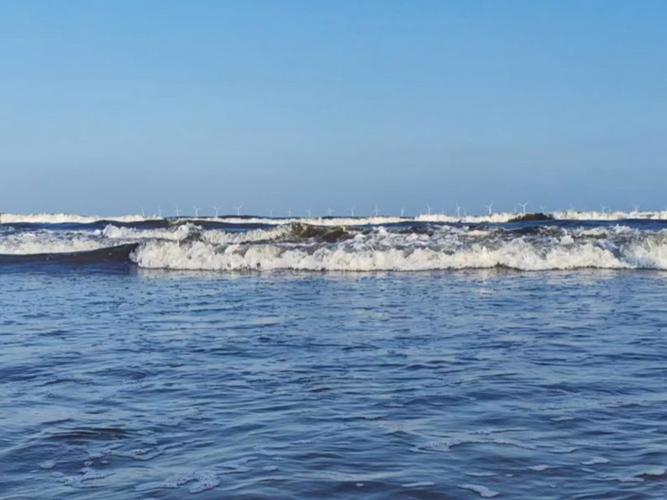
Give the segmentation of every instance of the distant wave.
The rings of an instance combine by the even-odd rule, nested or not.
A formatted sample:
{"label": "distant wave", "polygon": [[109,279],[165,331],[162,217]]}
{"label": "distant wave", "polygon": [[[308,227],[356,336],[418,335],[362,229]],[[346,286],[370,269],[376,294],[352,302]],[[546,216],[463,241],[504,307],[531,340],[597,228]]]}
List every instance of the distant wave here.
{"label": "distant wave", "polygon": [[[93,224],[102,222],[133,223],[167,221],[175,222],[212,223],[248,225],[283,225],[298,222],[310,224],[330,226],[380,225],[416,222],[465,223],[469,224],[482,223],[507,223],[525,214],[514,212],[500,212],[492,214],[479,215],[423,214],[412,217],[384,216],[352,217],[344,217],[276,218],[256,216],[192,217],[164,218],[153,216],[132,215],[112,216],[89,216],[69,214],[18,214],[0,213],[0,224]],[[589,221],[654,220],[667,220],[667,211],[638,211],[624,212],[563,210],[545,214],[556,220]]]}
{"label": "distant wave", "polygon": [[47,213],[37,214],[18,214],[0,213],[0,224],[15,224],[19,223],[30,224],[89,224],[101,221],[120,222],[138,222],[150,220],[158,220],[161,218],[155,217],[146,217],[139,215],[105,216],[91,216],[71,214],[51,214]]}

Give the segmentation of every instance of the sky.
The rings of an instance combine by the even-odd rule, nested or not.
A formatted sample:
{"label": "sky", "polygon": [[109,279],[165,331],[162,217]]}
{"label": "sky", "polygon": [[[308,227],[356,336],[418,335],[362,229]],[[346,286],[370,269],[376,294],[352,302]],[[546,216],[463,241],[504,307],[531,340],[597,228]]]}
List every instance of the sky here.
{"label": "sky", "polygon": [[245,214],[323,214],[370,213],[377,206],[381,213],[440,211],[455,212],[457,203],[469,213],[482,213],[491,201],[496,211],[513,210],[519,202],[529,202],[528,210],[630,208],[663,209],[667,208],[667,1],[446,1],[442,0],[240,1],[169,0],[61,1],[3,0],[0,4],[0,212],[73,212],[87,214],[164,213],[211,212],[232,212],[240,204]]}

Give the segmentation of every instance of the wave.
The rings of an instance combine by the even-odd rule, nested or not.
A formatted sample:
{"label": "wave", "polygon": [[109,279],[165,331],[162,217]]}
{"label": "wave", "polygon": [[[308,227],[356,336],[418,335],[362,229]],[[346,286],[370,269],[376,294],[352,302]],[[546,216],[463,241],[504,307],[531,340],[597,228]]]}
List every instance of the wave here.
{"label": "wave", "polygon": [[31,263],[74,263],[78,264],[93,263],[116,262],[125,262],[129,261],[131,253],[137,248],[137,244],[134,243],[83,251],[54,253],[22,254],[0,254],[0,263],[4,264]]}
{"label": "wave", "polygon": [[236,271],[263,270],[334,271],[420,271],[501,267],[527,271],[593,268],[616,269],[667,269],[667,231],[662,224],[608,225],[588,224],[571,227],[571,223],[505,225],[446,225],[434,223],[413,223],[405,225],[369,226],[334,226],[297,223],[250,230],[231,230],[211,229],[189,222],[161,228],[140,228],[108,225],[102,229],[74,231],[39,230],[26,232],[7,229],[0,238],[0,254],[9,257],[61,256],[108,250],[127,245],[134,245],[126,257],[142,268],[161,269]]}
{"label": "wave", "polygon": [[0,255],[27,255],[48,254],[80,252],[100,249],[110,245],[106,242],[100,239],[94,234],[77,233],[73,232],[61,233],[49,231],[39,231],[37,232],[14,232],[3,236],[0,240]]}
{"label": "wave", "polygon": [[155,220],[160,220],[160,217],[147,217],[139,215],[105,216],[106,217],[96,216],[91,216],[61,213],[57,214],[41,213],[43,214],[20,214],[0,213],[0,224],[91,224],[103,221],[131,223]]}
{"label": "wave", "polygon": [[[140,223],[156,223],[162,221],[167,225],[171,223],[191,223],[203,225],[218,223],[224,225],[287,225],[297,223],[324,226],[352,226],[397,224],[410,222],[461,223],[467,224],[488,223],[504,224],[530,214],[511,212],[499,212],[491,214],[479,215],[423,214],[412,217],[386,216],[352,217],[343,217],[277,218],[257,216],[191,217],[165,218],[154,216],[132,215],[110,216],[91,216],[71,214],[20,214],[0,213],[0,224],[95,224],[104,222],[129,224]],[[589,211],[561,210],[543,214],[553,219],[563,221],[610,221],[633,220],[667,220],[667,211]]]}
{"label": "wave", "polygon": [[221,230],[207,230],[202,226],[189,222],[174,226],[169,229],[160,229],[146,230],[108,225],[100,234],[106,238],[126,240],[148,240],[153,239],[175,241],[184,241],[194,239],[199,239],[214,244],[235,244],[260,241],[275,240],[291,234],[293,225],[275,228],[268,230],[253,230],[241,232],[228,232]]}
{"label": "wave", "polygon": [[237,217],[233,216],[202,218],[186,218],[182,220],[199,221],[216,221],[221,223],[230,224],[283,225],[297,223],[325,226],[337,226],[384,225],[417,222],[479,224],[484,223],[503,224],[515,221],[525,216],[536,215],[541,215],[560,221],[610,221],[633,220],[667,220],[667,211],[638,211],[624,212],[562,210],[541,214],[514,212],[500,212],[489,214],[480,215],[422,214],[410,217],[392,216],[344,217],[313,217],[273,218],[257,216],[249,216]]}
{"label": "wave", "polygon": [[446,227],[440,228],[429,234],[391,232],[381,228],[367,232],[358,232],[343,240],[330,243],[313,238],[296,241],[268,241],[256,243],[217,244],[201,239],[182,241],[147,241],[139,245],[129,257],[141,267],[159,269],[236,271],[262,270],[333,271],[423,271],[457,269],[491,268],[498,267],[529,271],[550,270],[568,270],[588,268],[615,269],[667,269],[667,232],[643,232],[624,227],[569,230],[562,228],[544,228],[532,233],[517,233],[502,230],[488,231]]}

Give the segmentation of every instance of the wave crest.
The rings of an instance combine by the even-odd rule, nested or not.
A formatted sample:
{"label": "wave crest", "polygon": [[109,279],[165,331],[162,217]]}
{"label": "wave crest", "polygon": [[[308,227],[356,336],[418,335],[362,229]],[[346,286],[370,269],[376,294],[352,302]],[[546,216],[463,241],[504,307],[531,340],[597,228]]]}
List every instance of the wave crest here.
{"label": "wave crest", "polygon": [[216,223],[234,225],[287,225],[295,223],[302,223],[320,226],[351,226],[395,224],[411,222],[462,223],[470,224],[485,223],[503,224],[525,216],[542,215],[561,221],[610,221],[633,220],[667,220],[667,211],[581,211],[570,209],[536,214],[517,212],[499,212],[481,215],[423,214],[412,217],[403,217],[386,215],[351,217],[316,217],[302,218],[298,217],[280,218],[253,216],[189,217],[165,218],[157,216],[132,215],[110,216],[91,216],[72,214],[22,214],[0,213],[0,224],[94,224],[102,222],[114,222],[128,224],[136,223],[175,222],[181,223],[190,222],[195,224]]}
{"label": "wave crest", "polygon": [[252,243],[217,244],[205,239],[180,242],[148,241],[137,247],[130,257],[139,267],[190,270],[224,270],[237,271],[260,270],[339,271],[416,271],[502,267],[527,271],[593,268],[616,269],[667,269],[667,236],[662,232],[647,234],[625,228],[613,228],[605,233],[599,231],[579,230],[574,231],[550,228],[519,236],[509,231],[472,231],[461,228],[441,228],[432,234],[398,233],[381,228],[365,233],[359,233],[344,240],[331,243],[316,241],[280,241]]}

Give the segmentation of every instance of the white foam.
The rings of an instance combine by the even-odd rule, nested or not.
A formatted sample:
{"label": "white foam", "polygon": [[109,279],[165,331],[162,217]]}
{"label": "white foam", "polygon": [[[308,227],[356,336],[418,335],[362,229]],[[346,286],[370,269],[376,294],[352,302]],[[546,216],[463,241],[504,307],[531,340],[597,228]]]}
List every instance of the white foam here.
{"label": "white foam", "polygon": [[[308,217],[274,218],[258,216],[242,217],[229,216],[221,217],[179,217],[179,221],[196,223],[206,221],[219,222],[229,224],[241,224],[284,225],[297,222],[325,226],[336,226],[340,225],[351,226],[393,224],[404,222],[474,223],[505,223],[524,214],[516,212],[498,212],[496,213],[479,215],[423,214],[412,217],[384,216],[352,217]],[[52,224],[75,223],[87,224],[101,221],[122,222],[128,223],[162,219],[156,216],[131,215],[93,216],[60,213],[56,214],[45,213],[39,214],[20,214],[0,213],[0,224],[23,223],[31,223]],[[667,220],[667,211],[589,211],[561,210],[546,214],[558,220],[590,221],[612,221],[632,219],[659,220]]]}
{"label": "white foam", "polygon": [[144,229],[108,225],[104,230],[88,231],[59,231],[43,230],[27,232],[7,230],[0,239],[0,254],[23,255],[81,252],[136,242],[140,244],[131,257],[140,267],[188,270],[285,270],[320,271],[417,271],[503,267],[528,271],[593,268],[616,269],[667,269],[667,230],[657,231],[641,230],[624,226],[567,229],[562,227],[544,226],[525,231],[447,225],[430,227],[425,231],[393,226],[374,226],[370,228],[347,228],[340,241],[328,242],[317,236],[318,231],[302,231],[303,226],[282,225],[277,227],[247,231],[208,230],[192,223],[183,223],[164,228]]}
{"label": "white foam", "polygon": [[530,466],[528,467],[530,470],[539,472],[544,471],[550,468],[550,466],[545,464],[540,464],[538,465]]}
{"label": "white foam", "polygon": [[56,214],[45,213],[39,214],[18,214],[0,213],[0,224],[34,223],[37,224],[64,224],[68,223],[77,224],[88,224],[97,222],[102,220],[129,223],[157,219],[154,217],[147,217],[139,215],[128,215],[101,217],[103,216],[91,216],[72,214],[66,214],[62,213]]}
{"label": "white foam", "polygon": [[[298,217],[277,219],[265,217],[238,217],[230,216],[215,218],[209,218],[204,220],[223,222],[230,224],[251,224],[280,225],[298,222],[317,225],[328,226],[344,225],[348,226],[394,224],[404,222],[464,223],[470,224],[483,223],[505,223],[527,214],[517,212],[496,212],[491,214],[471,215],[458,215],[441,213],[437,214],[423,214],[409,217],[387,216],[349,217],[318,217],[302,218]],[[561,210],[544,214],[558,220],[589,221],[616,221],[633,219],[644,220],[667,220],[667,211],[633,211],[629,212],[619,211],[591,211]]]}
{"label": "white foam", "polygon": [[593,465],[604,464],[609,463],[609,460],[603,457],[602,457],[597,456],[590,459],[581,462],[582,465],[586,465],[588,466]]}
{"label": "white foam", "polygon": [[142,229],[127,227],[122,227],[111,225],[107,225],[101,233],[105,238],[114,239],[133,240],[160,239],[178,241],[184,240],[196,232],[201,231],[201,228],[191,223],[187,223],[164,229]]}
{"label": "white foam", "polygon": [[570,231],[561,229],[555,235],[509,236],[505,233],[471,232],[454,228],[445,228],[433,234],[391,233],[383,227],[369,233],[359,233],[350,240],[328,244],[308,242],[294,243],[280,243],[266,242],[247,244],[209,238],[186,242],[146,241],[131,256],[140,267],[191,270],[292,270],[315,271],[416,271],[503,267],[529,271],[592,268],[617,269],[667,269],[667,242],[665,233],[625,234],[614,236],[615,228],[604,235],[589,236],[585,230]]}
{"label": "white foam", "polygon": [[196,236],[212,244],[237,244],[257,241],[278,239],[289,234],[291,228],[287,226],[266,230],[259,229],[241,232],[227,232],[220,230],[206,230],[202,227],[191,223],[183,223],[170,228],[150,229],[143,229],[123,227],[108,225],[100,234],[106,238],[130,241],[152,240],[150,239],[160,240],[183,241]]}
{"label": "white foam", "polygon": [[0,254],[11,255],[28,255],[43,254],[66,253],[94,250],[109,246],[102,241],[92,235],[72,234],[61,234],[49,232],[33,232],[29,233],[21,233],[11,234],[0,239]]}
{"label": "white foam", "polygon": [[556,211],[551,214],[555,219],[562,220],[578,220],[601,221],[614,221],[635,219],[640,220],[667,220],[667,211],[633,211],[629,212],[619,211],[584,211],[567,210],[563,211]]}
{"label": "white foam", "polygon": [[[383,225],[410,222],[455,223],[473,224],[486,223],[507,223],[525,214],[512,212],[499,212],[488,215],[466,215],[460,216],[449,214],[422,214],[411,217],[385,216],[353,217],[339,217],[329,218],[319,217],[303,218],[297,217],[289,218],[247,217],[235,217],[231,216],[205,219],[228,224],[247,224],[280,225],[299,223],[327,226],[342,226]],[[667,220],[667,211],[619,212],[580,211],[568,210],[562,211],[550,212],[546,214],[556,220],[590,221],[616,221],[632,219],[647,220]],[[189,219],[195,221],[204,219]]]}
{"label": "white foam", "polygon": [[459,488],[465,489],[476,493],[484,498],[492,498],[498,496],[499,492],[490,489],[486,487],[481,485],[469,484],[460,484]]}

